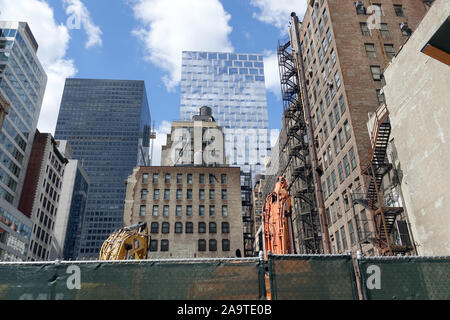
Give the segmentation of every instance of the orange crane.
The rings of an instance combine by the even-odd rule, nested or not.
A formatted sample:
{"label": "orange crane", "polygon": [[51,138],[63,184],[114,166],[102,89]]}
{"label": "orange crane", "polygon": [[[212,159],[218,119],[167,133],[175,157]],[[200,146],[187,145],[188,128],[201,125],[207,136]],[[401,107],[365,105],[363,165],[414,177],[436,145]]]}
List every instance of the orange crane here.
{"label": "orange crane", "polygon": [[290,254],[295,253],[295,248],[293,238],[293,233],[291,215],[291,199],[287,189],[287,183],[285,177],[278,177],[275,185],[274,192],[266,196],[264,218],[264,246],[265,260],[269,252],[272,254]]}

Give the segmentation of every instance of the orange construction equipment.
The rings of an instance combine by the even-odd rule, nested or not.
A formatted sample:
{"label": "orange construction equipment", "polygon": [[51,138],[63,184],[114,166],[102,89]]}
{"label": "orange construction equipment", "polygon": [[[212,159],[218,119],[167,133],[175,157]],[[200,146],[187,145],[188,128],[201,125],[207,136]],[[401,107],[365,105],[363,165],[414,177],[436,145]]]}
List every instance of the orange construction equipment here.
{"label": "orange construction equipment", "polygon": [[287,188],[287,183],[285,177],[278,177],[273,193],[267,195],[265,204],[264,223],[264,242],[265,260],[269,252],[272,254],[291,254],[295,253],[295,250],[293,238],[291,214],[291,200]]}

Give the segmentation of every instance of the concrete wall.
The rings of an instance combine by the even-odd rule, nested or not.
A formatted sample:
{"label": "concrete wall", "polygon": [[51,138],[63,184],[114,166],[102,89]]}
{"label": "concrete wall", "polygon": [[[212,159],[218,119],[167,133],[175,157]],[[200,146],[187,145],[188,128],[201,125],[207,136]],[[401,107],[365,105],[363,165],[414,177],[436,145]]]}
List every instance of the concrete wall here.
{"label": "concrete wall", "polygon": [[450,67],[420,52],[427,42],[450,14],[450,2],[446,0],[437,0],[414,33],[384,73],[387,84],[384,89],[392,126],[392,134],[395,140],[403,177],[402,183],[405,205],[408,212],[414,239],[417,242],[418,255],[450,255],[450,216],[449,212],[450,202],[450,144]]}

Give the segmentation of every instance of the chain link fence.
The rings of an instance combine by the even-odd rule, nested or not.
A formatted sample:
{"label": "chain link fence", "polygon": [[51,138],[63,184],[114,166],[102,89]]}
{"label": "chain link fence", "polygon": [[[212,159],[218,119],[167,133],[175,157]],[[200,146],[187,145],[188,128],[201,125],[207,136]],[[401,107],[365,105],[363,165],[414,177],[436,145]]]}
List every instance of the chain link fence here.
{"label": "chain link fence", "polygon": [[71,262],[39,264],[0,264],[0,300],[40,299],[53,300],[157,300],[161,299],[168,300],[257,300],[265,298],[264,273],[264,263],[258,259],[218,259],[216,260],[191,260],[179,261],[169,260],[133,262],[93,262],[83,263]]}
{"label": "chain link fence", "polygon": [[0,263],[0,300],[182,300],[264,300],[268,291],[272,300],[355,300],[361,297],[368,300],[406,300],[410,299],[433,300],[450,300],[450,257],[364,257],[355,261],[351,255],[269,255],[267,262],[256,258],[228,259],[161,260],[126,261],[113,261],[22,263]]}
{"label": "chain link fence", "polygon": [[365,299],[374,300],[450,300],[450,257],[369,257],[358,260],[362,280]]}

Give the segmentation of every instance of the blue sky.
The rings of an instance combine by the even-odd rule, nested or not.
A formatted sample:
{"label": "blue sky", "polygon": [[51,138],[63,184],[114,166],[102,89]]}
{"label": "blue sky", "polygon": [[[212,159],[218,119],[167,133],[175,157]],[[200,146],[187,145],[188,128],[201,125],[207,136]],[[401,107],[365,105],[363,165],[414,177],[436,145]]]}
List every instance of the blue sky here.
{"label": "blue sky", "polygon": [[291,12],[296,11],[300,16],[306,8],[305,0],[13,0],[0,0],[0,20],[20,20],[28,22],[40,46],[38,55],[49,77],[46,93],[38,125],[38,130],[54,133],[65,77],[120,79],[145,80],[152,117],[160,133],[166,132],[170,121],[179,119],[179,81],[181,66],[181,50],[228,51],[265,54],[266,85],[269,114],[269,128],[280,129],[282,106],[278,73],[276,62],[276,51],[278,40],[287,37],[286,30]]}

